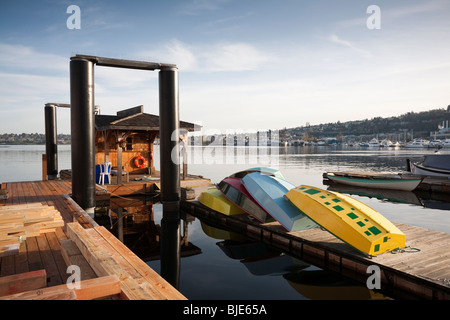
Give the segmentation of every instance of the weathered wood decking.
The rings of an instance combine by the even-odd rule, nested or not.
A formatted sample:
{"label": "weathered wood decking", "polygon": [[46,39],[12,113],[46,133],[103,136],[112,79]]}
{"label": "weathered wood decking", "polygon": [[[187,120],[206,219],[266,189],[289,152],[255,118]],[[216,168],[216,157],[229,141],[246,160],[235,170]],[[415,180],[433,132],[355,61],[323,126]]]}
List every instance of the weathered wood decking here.
{"label": "weathered wood decking", "polygon": [[353,279],[365,286],[368,279],[371,274],[367,272],[369,266],[374,265],[379,266],[381,273],[381,290],[391,296],[409,299],[450,299],[450,238],[450,234],[403,224],[396,224],[399,229],[406,234],[406,245],[414,249],[405,248],[405,252],[391,253],[384,253],[371,258],[362,254],[326,231],[319,228],[304,231],[288,232],[278,222],[266,223],[261,223],[254,219],[249,219],[247,215],[227,216],[205,207],[197,201],[182,201],[182,209],[187,212],[214,226],[221,227],[244,235],[254,240],[268,244],[286,253],[304,260],[322,268],[334,271]]}
{"label": "weathered wood decking", "polygon": [[[136,256],[105,229],[97,225],[67,194],[71,194],[71,181],[39,181],[2,183],[0,188],[8,190],[8,199],[0,201],[0,206],[33,203],[37,202],[55,207],[60,213],[65,223],[64,227],[58,227],[55,232],[46,233],[35,237],[30,237],[21,243],[18,254],[7,255],[0,258],[0,277],[25,274],[34,271],[45,270],[46,278],[46,288],[39,291],[39,297],[33,292],[10,296],[15,299],[68,299],[92,297],[84,291],[92,292],[105,291],[106,284],[113,293],[119,281],[121,288],[115,298],[164,300],[171,299],[187,299]],[[71,274],[67,273],[67,264],[65,260],[70,249],[69,238],[78,243],[78,247],[94,272],[88,278],[95,277],[86,282],[87,290],[75,291],[68,291],[66,284],[68,278]],[[87,274],[82,270],[83,276]],[[71,258],[83,258],[75,256]],[[108,259],[103,258],[108,255]]]}

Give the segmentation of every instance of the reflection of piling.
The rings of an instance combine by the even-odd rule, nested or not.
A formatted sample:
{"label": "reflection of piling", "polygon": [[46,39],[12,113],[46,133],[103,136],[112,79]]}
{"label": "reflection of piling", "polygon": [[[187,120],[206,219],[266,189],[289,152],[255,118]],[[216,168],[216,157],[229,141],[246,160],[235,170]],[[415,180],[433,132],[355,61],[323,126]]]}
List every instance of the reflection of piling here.
{"label": "reflection of piling", "polygon": [[46,104],[44,109],[45,121],[46,150],[47,168],[47,180],[53,180],[57,178],[58,170],[57,144],[57,138],[56,115],[56,105],[50,104]]}
{"label": "reflection of piling", "polygon": [[181,240],[180,233],[180,219],[175,216],[171,216],[167,214],[167,211],[163,211],[163,217],[161,221],[160,248],[161,260],[161,276],[169,282],[173,287],[178,288],[179,284],[180,268],[180,244]]}
{"label": "reflection of piling", "polygon": [[89,212],[93,211],[95,204],[95,173],[94,108],[94,63],[88,60],[75,58],[70,61],[71,118],[71,136],[72,144],[71,149],[72,161],[72,196],[77,203],[85,210]]}
{"label": "reflection of piling", "polygon": [[178,85],[178,71],[176,67],[164,67],[160,69],[159,78],[159,85],[160,105],[159,109],[160,117],[160,151],[161,193],[161,200],[163,207],[163,216],[161,222],[161,275],[177,289],[178,285],[180,266],[180,194],[181,190],[180,186],[179,151],[179,108]]}

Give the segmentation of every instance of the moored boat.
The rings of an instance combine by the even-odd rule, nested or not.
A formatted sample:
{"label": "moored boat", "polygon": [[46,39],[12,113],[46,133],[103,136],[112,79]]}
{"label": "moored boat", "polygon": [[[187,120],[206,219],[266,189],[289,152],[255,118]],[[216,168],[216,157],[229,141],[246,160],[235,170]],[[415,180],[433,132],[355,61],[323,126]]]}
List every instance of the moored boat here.
{"label": "moored boat", "polygon": [[333,182],[348,185],[367,188],[386,189],[409,191],[416,189],[423,179],[423,178],[415,176],[399,174],[379,173],[368,173],[347,171],[349,172],[330,172],[324,173],[323,177]]}
{"label": "moored boat", "polygon": [[370,140],[368,144],[369,147],[380,147],[380,143],[378,139],[376,138],[374,138]]}
{"label": "moored boat", "polygon": [[305,185],[301,185],[288,191],[285,197],[301,211],[326,230],[358,250],[369,255],[375,255],[405,247],[405,235],[394,225],[387,219],[375,210],[361,202],[346,195]]}
{"label": "moored boat", "polygon": [[247,190],[258,203],[262,207],[276,220],[289,231],[295,231],[308,229],[317,227],[317,224],[315,223],[303,213],[290,203],[284,196],[289,190],[295,187],[295,186],[284,180],[279,178],[254,172],[249,174],[242,178],[242,181]]}
{"label": "moored boat", "polygon": [[412,174],[426,176],[431,176],[450,177],[450,154],[431,154],[429,155],[425,155],[421,161],[414,163],[409,159],[407,161],[407,171],[411,172]]}
{"label": "moored boat", "polygon": [[228,215],[232,215],[241,214],[245,213],[245,211],[232,202],[223,195],[221,191],[216,188],[210,188],[200,194],[199,198],[199,202],[208,207],[223,214]]}
{"label": "moored boat", "polygon": [[388,139],[385,139],[380,142],[380,147],[389,147],[394,144],[393,143],[392,141]]}
{"label": "moored boat", "polygon": [[442,141],[441,146],[444,148],[450,148],[450,139],[444,139],[446,140]]}
{"label": "moored boat", "polygon": [[233,177],[229,177],[224,179],[219,183],[217,187],[228,199],[241,208],[249,214],[257,219],[262,222],[273,221],[272,217],[256,202],[250,194],[242,183],[240,178]]}
{"label": "moored boat", "polygon": [[429,143],[429,141],[421,139],[415,139],[411,141],[410,141],[405,144],[405,148],[427,148]]}
{"label": "moored boat", "polygon": [[361,147],[369,147],[369,143],[367,142],[360,142],[359,145]]}

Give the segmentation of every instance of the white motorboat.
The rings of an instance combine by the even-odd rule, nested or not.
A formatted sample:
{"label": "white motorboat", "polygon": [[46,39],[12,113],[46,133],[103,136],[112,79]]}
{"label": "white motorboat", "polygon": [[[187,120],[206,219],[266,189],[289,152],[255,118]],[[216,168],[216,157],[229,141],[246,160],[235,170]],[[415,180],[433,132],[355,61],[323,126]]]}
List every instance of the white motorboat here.
{"label": "white motorboat", "polygon": [[406,142],[405,148],[424,148],[428,147],[429,141],[422,139],[415,139],[411,141],[410,140],[407,144]]}
{"label": "white motorboat", "polygon": [[394,143],[390,142],[392,143],[388,146],[391,147],[395,147],[393,148],[399,147],[402,145],[397,141]]}
{"label": "white motorboat", "polygon": [[447,139],[443,141],[441,143],[442,148],[450,148],[450,139]]}
{"label": "white motorboat", "polygon": [[378,139],[374,138],[370,140],[369,143],[369,147],[380,147],[380,143]]}
{"label": "white motorboat", "polygon": [[394,144],[393,143],[392,141],[388,139],[385,139],[381,141],[380,146],[383,147],[389,147]]}

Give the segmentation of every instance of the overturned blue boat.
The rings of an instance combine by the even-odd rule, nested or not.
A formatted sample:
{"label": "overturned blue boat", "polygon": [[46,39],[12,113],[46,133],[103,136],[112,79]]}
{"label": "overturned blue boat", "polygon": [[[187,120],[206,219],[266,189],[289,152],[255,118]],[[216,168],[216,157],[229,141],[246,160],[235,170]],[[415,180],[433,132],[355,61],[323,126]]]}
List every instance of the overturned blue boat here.
{"label": "overturned blue boat", "polygon": [[247,190],[257,202],[263,208],[276,220],[285,228],[289,231],[299,231],[317,227],[319,226],[292,204],[289,200],[285,199],[284,195],[295,186],[284,180],[270,175],[262,174],[259,172],[254,172],[246,175],[242,178],[242,182]]}

